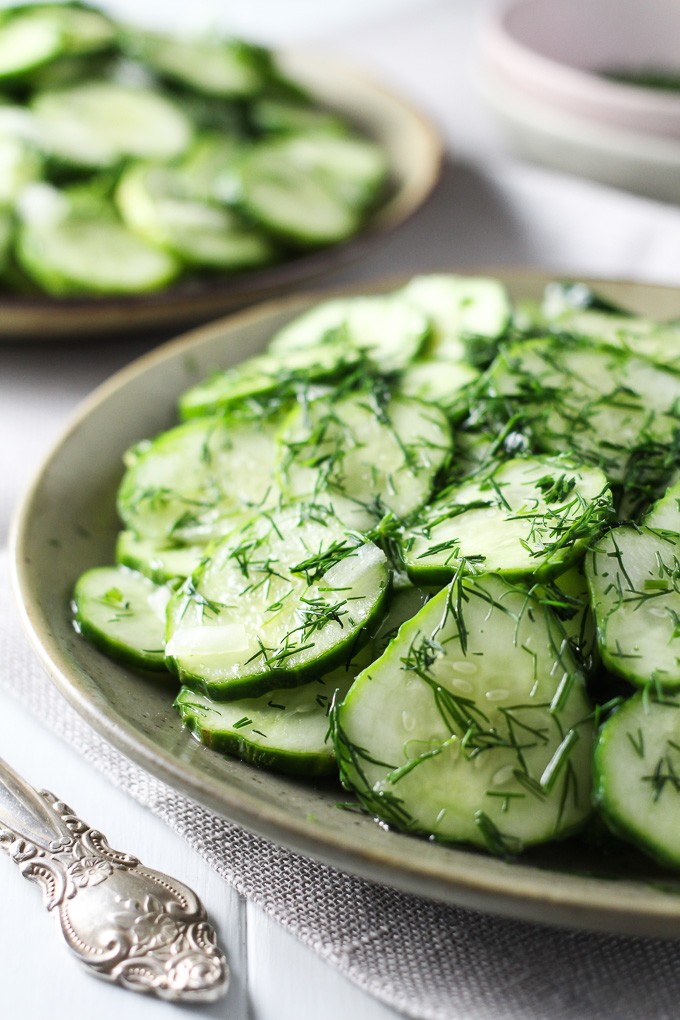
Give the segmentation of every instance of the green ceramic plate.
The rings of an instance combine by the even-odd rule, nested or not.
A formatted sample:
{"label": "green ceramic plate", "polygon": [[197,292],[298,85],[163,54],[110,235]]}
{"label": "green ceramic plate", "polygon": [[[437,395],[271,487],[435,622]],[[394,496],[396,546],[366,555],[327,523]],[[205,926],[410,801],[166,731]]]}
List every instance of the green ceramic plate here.
{"label": "green ceramic plate", "polygon": [[348,241],[304,254],[279,264],[234,275],[180,283],[154,294],[121,297],[55,298],[44,296],[0,295],[0,340],[70,340],[109,336],[137,330],[186,327],[303,284],[358,258],[372,245],[405,222],[424,203],[438,181],[442,157],[442,142],[431,123],[399,96],[353,70],[309,52],[286,52],[278,54],[278,63],[284,72],[308,89],[324,107],[336,111],[382,147],[390,163],[390,185],[384,200],[374,209],[362,230]]}
{"label": "green ceramic plate", "polygon": [[[346,796],[336,786],[309,784],[266,773],[203,748],[181,729],[171,705],[173,688],[158,681],[145,681],[108,660],[75,633],[70,623],[69,600],[74,581],[84,568],[112,561],[117,523],[113,496],[122,472],[121,453],[132,443],[171,425],[178,393],[218,364],[226,366],[261,349],[272,332],[320,297],[316,295],[270,303],[194,331],[135,362],[95,392],[83,406],[46,461],[20,511],[14,533],[14,581],[26,625],[38,655],[63,695],[97,731],[133,760],[180,791],[223,816],[275,841],[343,869],[417,894],[465,906],[528,919],[637,934],[680,937],[680,878],[663,872],[634,852],[607,860],[580,844],[566,843],[538,849],[517,862],[502,861],[472,851],[438,845],[382,829],[368,818],[337,809]],[[680,316],[680,292],[659,287],[609,282],[597,285],[610,297],[660,317]],[[538,296],[547,277],[538,273],[493,272],[506,280],[514,296]],[[390,289],[397,281],[373,289]]]}

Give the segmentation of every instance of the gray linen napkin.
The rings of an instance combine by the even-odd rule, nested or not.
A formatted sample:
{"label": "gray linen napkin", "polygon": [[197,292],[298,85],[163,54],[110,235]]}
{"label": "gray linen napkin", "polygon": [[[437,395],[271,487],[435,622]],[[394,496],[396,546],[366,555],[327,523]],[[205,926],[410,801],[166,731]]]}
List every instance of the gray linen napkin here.
{"label": "gray linen napkin", "polygon": [[210,814],[136,766],[107,744],[70,708],[44,674],[21,631],[8,584],[7,553],[0,554],[0,684],[94,766],[174,829],[216,872],[364,990],[408,1016],[436,1020],[667,1020],[679,1016],[680,970],[676,945],[656,940],[593,935],[514,922],[438,904],[343,874],[264,840]]}

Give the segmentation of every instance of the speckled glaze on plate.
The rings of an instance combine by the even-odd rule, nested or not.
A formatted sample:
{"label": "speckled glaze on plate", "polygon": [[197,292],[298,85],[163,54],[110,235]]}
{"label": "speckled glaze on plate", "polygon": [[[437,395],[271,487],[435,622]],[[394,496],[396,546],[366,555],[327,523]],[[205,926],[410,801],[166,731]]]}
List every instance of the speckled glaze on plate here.
{"label": "speckled glaze on plate", "polygon": [[400,97],[368,78],[333,61],[305,52],[287,52],[277,55],[281,69],[310,91],[320,104],[339,113],[382,147],[390,163],[390,185],[386,198],[373,210],[362,230],[349,241],[301,254],[282,263],[235,275],[182,282],[155,293],[136,296],[65,298],[0,294],[0,340],[71,340],[112,337],[123,332],[187,327],[278,293],[288,291],[360,257],[366,250],[409,219],[426,200],[439,180],[443,148],[436,130],[429,121]]}
{"label": "speckled glaze on plate", "polygon": [[[273,331],[320,298],[307,295],[269,303],[193,331],[135,362],[97,390],[81,408],[43,465],[16,518],[13,537],[14,584],[28,632],[40,659],[63,695],[98,732],[133,760],[170,785],[219,814],[281,844],[350,872],[434,899],[531,920],[621,932],[672,937],[680,937],[680,881],[634,853],[608,860],[573,842],[543,847],[516,861],[503,861],[467,849],[440,845],[382,829],[367,817],[337,809],[346,796],[334,785],[309,784],[259,770],[201,747],[181,728],[172,706],[173,682],[143,679],[108,660],[75,633],[70,622],[69,601],[74,580],[84,568],[112,561],[117,528],[113,496],[122,473],[121,453],[132,443],[172,425],[176,398],[183,389],[218,365],[226,366],[261,349]],[[680,316],[680,291],[669,288],[598,280],[598,288],[614,300],[660,318]],[[513,297],[537,297],[548,277],[534,272],[492,270],[494,275],[506,281]],[[398,280],[362,291],[391,289]]]}

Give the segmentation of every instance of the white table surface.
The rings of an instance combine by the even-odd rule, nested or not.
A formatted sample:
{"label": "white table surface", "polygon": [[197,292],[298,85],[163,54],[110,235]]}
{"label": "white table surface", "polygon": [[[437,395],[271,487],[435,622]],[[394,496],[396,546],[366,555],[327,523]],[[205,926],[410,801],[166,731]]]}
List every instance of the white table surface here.
{"label": "white table surface", "polygon": [[[436,120],[457,161],[447,167],[438,197],[418,218],[358,265],[335,276],[332,283],[425,268],[506,263],[544,265],[556,270],[642,277],[679,282],[680,271],[680,229],[668,234],[668,223],[680,228],[680,213],[520,165],[507,157],[474,88],[473,17],[495,0],[451,0],[434,4],[417,0],[293,0],[262,0],[231,7],[237,29],[267,41],[304,42],[340,55],[409,96]],[[89,822],[105,832],[114,846],[134,853],[151,866],[170,872],[194,887],[207,905],[230,957],[234,979],[227,999],[213,1007],[184,1009],[184,1013],[246,1020],[346,1020],[348,1016],[384,1020],[396,1015],[362,993],[228,887],[171,830],[96,773],[14,702],[3,703],[2,754],[34,784],[51,788]],[[42,455],[76,404],[100,381],[149,347],[149,343],[129,340],[84,348],[76,344],[0,347],[0,542],[4,542],[10,513]],[[114,1020],[123,1009],[128,1020],[168,1015],[169,1006],[119,991],[81,974],[63,951],[35,888],[20,879],[9,859],[0,858],[0,1016],[58,1020],[76,1014]],[[173,4],[155,0],[141,8],[149,21],[226,20],[219,3]],[[110,8],[139,14],[139,0],[120,0]],[[595,209],[604,227],[591,229]]]}

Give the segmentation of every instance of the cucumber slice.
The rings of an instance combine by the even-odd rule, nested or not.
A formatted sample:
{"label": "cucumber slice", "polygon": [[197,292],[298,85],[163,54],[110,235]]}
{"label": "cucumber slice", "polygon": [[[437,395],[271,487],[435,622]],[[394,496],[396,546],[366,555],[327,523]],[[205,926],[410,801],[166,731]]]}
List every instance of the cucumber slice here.
{"label": "cucumber slice", "polygon": [[505,462],[478,478],[452,487],[420,513],[413,524],[404,530],[400,543],[403,561],[409,576],[415,583],[428,584],[447,583],[461,568],[473,571],[494,571],[512,578],[533,577],[544,579],[559,575],[574,561],[582,557],[587,546],[613,517],[612,499],[605,476],[599,469],[583,467],[563,457],[515,459]]}
{"label": "cucumber slice", "polygon": [[270,240],[230,210],[187,198],[183,192],[183,175],[179,170],[160,164],[142,164],[132,167],[121,176],[116,192],[116,201],[124,222],[145,240],[169,251],[189,265],[234,271],[268,263],[275,257],[275,250]]}
{"label": "cucumber slice", "polygon": [[664,496],[655,502],[644,517],[642,522],[647,529],[669,532],[680,536],[680,482],[676,482],[668,488]]}
{"label": "cucumber slice", "polygon": [[16,245],[16,256],[23,269],[46,291],[57,296],[73,294],[131,294],[158,290],[173,281],[179,273],[180,265],[172,256],[149,245],[111,218],[68,216],[54,220],[48,218],[42,223],[35,221],[23,224],[19,230]]}
{"label": "cucumber slice", "polygon": [[680,544],[677,537],[634,527],[622,527],[613,530],[602,538],[588,558],[586,568],[597,625],[599,647],[603,662],[610,671],[636,685],[680,689]]}
{"label": "cucumber slice", "polygon": [[4,136],[0,131],[0,206],[13,207],[26,185],[41,179],[44,171],[44,162],[41,156],[33,146],[18,137]]}
{"label": "cucumber slice", "polygon": [[400,517],[408,514],[428,500],[436,474],[448,458],[451,447],[451,433],[445,415],[436,408],[402,397],[390,398],[377,390],[368,389],[335,398],[323,397],[293,411],[280,436],[282,488],[289,498],[321,502],[325,493],[331,501],[338,495],[352,500],[379,518],[388,510]]}
{"label": "cucumber slice", "polygon": [[500,282],[489,278],[457,276],[452,274],[432,274],[413,278],[402,291],[407,299],[425,312],[433,323],[433,332],[428,348],[428,354],[436,359],[460,361],[474,354],[474,364],[479,360],[489,362],[495,352],[495,341],[508,329],[511,316],[511,306],[506,290]]}
{"label": "cucumber slice", "polygon": [[133,667],[157,671],[165,671],[165,612],[170,592],[168,588],[154,584],[141,574],[119,567],[102,567],[91,569],[81,575],[76,585],[73,598],[76,629],[108,655]]}
{"label": "cucumber slice", "polygon": [[386,183],[388,166],[383,150],[367,139],[355,136],[306,131],[297,135],[261,143],[257,151],[266,154],[267,159],[284,162],[295,168],[301,173],[310,174],[326,185],[331,192],[337,195],[351,207],[365,208],[373,204]]}
{"label": "cucumber slice", "polygon": [[89,169],[113,167],[126,158],[153,159],[171,159],[182,154],[190,143],[193,129],[190,121],[176,104],[167,98],[150,90],[109,82],[91,81],[62,90],[39,93],[30,104],[40,126],[43,149],[53,157],[69,164]]}
{"label": "cucumber slice", "polygon": [[402,629],[382,657],[362,672],[335,714],[335,741],[341,777],[369,812],[393,827],[442,840],[471,843],[498,853],[519,852],[524,846],[565,836],[585,821],[590,811],[591,766],[593,723],[582,677],[549,609],[527,591],[490,574],[476,579],[465,579],[440,592]]}
{"label": "cucumber slice", "polygon": [[680,867],[680,704],[677,699],[658,700],[639,693],[622,705],[603,726],[595,751],[596,798],[606,822],[615,834],[631,842],[663,864]]}
{"label": "cucumber slice", "polygon": [[461,393],[479,378],[479,371],[468,363],[460,361],[425,360],[412,362],[404,371],[399,382],[399,392],[405,396],[412,397],[437,406],[450,416],[463,411],[465,405],[461,403]]}
{"label": "cucumber slice", "polygon": [[6,81],[21,77],[50,62],[62,52],[63,46],[61,29],[54,19],[43,19],[17,14],[0,22],[0,81]]}
{"label": "cucumber slice", "polygon": [[255,100],[250,106],[250,120],[256,129],[265,133],[296,134],[307,132],[328,132],[344,136],[347,132],[347,126],[340,117],[326,111],[304,103],[288,101],[283,99],[267,97]]}
{"label": "cucumber slice", "polygon": [[327,245],[344,241],[357,231],[361,222],[361,210],[348,202],[343,195],[312,169],[291,159],[288,138],[258,144],[243,158],[231,183],[225,183],[225,188],[232,191],[236,203],[257,223],[274,236],[294,246],[303,248]]}
{"label": "cucumber slice", "polygon": [[231,369],[216,373],[181,395],[179,402],[180,416],[184,419],[212,414],[251,399],[261,400],[270,397],[282,402],[293,397],[308,384],[322,380],[332,380],[358,361],[358,352],[332,344],[323,344],[315,348],[292,351],[284,355],[264,355],[252,358]]}
{"label": "cucumber slice", "polygon": [[680,370],[680,326],[656,322],[645,318],[613,314],[594,310],[565,312],[549,322],[549,329],[559,333],[567,333],[592,342],[628,352],[647,359],[666,369]]}
{"label": "cucumber slice", "polygon": [[493,364],[487,379],[492,406],[501,406],[503,415],[516,413],[528,419],[540,444],[549,451],[568,452],[587,462],[600,464],[611,482],[632,485],[635,450],[649,445],[670,443],[677,429],[677,407],[680,400],[680,377],[657,367],[647,361],[612,349],[600,348],[574,341],[541,338],[510,345]]}
{"label": "cucumber slice", "polygon": [[137,32],[128,38],[128,45],[134,55],[150,66],[161,76],[208,95],[229,98],[248,98],[262,91],[266,80],[267,58],[264,51],[237,40],[214,39],[209,37],[184,39],[166,34],[150,32]]}
{"label": "cucumber slice", "polygon": [[10,265],[10,258],[11,248],[14,237],[14,221],[12,215],[6,210],[0,209],[0,273],[3,273]]}
{"label": "cucumber slice", "polygon": [[222,132],[207,132],[195,137],[193,144],[181,162],[175,168],[180,177],[182,194],[189,199],[208,203],[228,201],[231,197],[231,175],[233,168],[244,152],[246,143],[234,134],[229,135]]}
{"label": "cucumber slice", "polygon": [[336,771],[334,747],[329,737],[328,711],[334,697],[344,697],[354,679],[355,671],[341,667],[326,676],[292,689],[274,690],[256,698],[240,699],[228,702],[215,702],[188,687],[182,687],[175,703],[185,726],[192,730],[200,742],[216,751],[235,756],[258,766],[285,773],[315,776],[332,774]]}
{"label": "cucumber slice", "polygon": [[11,20],[9,24],[17,27],[21,24],[26,32],[46,33],[50,28],[58,31],[60,42],[58,56],[74,56],[98,54],[114,45],[117,38],[117,29],[113,22],[99,10],[77,3],[50,3],[23,6],[10,15]]}
{"label": "cucumber slice", "polygon": [[314,347],[323,342],[335,342],[343,347],[352,347],[365,353],[382,373],[400,372],[417,356],[430,334],[430,321],[424,314],[398,295],[380,295],[330,300],[317,305],[285,326],[275,334],[268,349],[277,355],[300,349]]}
{"label": "cucumber slice", "polygon": [[141,573],[157,584],[163,584],[180,578],[184,579],[194,571],[205,554],[205,545],[164,545],[135,535],[133,531],[125,530],[119,533],[116,548],[116,559],[119,564]]}
{"label": "cucumber slice", "polygon": [[595,291],[588,285],[582,282],[562,281],[553,281],[545,286],[541,307],[541,311],[546,318],[555,318],[566,312],[591,310],[610,313],[621,316],[632,317],[632,313]]}
{"label": "cucumber slice", "polygon": [[559,622],[559,626],[570,645],[575,658],[581,669],[587,675],[592,674],[599,663],[595,620],[590,604],[590,593],[584,568],[582,563],[570,568],[558,577],[536,587],[535,594],[543,604],[548,605]]}
{"label": "cucumber slice", "polygon": [[331,514],[307,516],[302,508],[294,508],[258,517],[213,548],[211,554],[172,599],[168,608],[167,659],[182,681],[216,698],[227,700],[258,695],[272,689],[295,686],[334,667],[370,636],[365,630],[382,611],[388,584],[388,572],[384,553],[371,543],[358,544]]}
{"label": "cucumber slice", "polygon": [[271,428],[259,422],[240,422],[211,418],[194,420],[169,430],[134,452],[118,492],[118,511],[125,525],[139,536],[160,543],[204,544],[211,539],[225,535],[241,522],[243,514],[263,509],[272,486],[271,479],[276,451]]}

